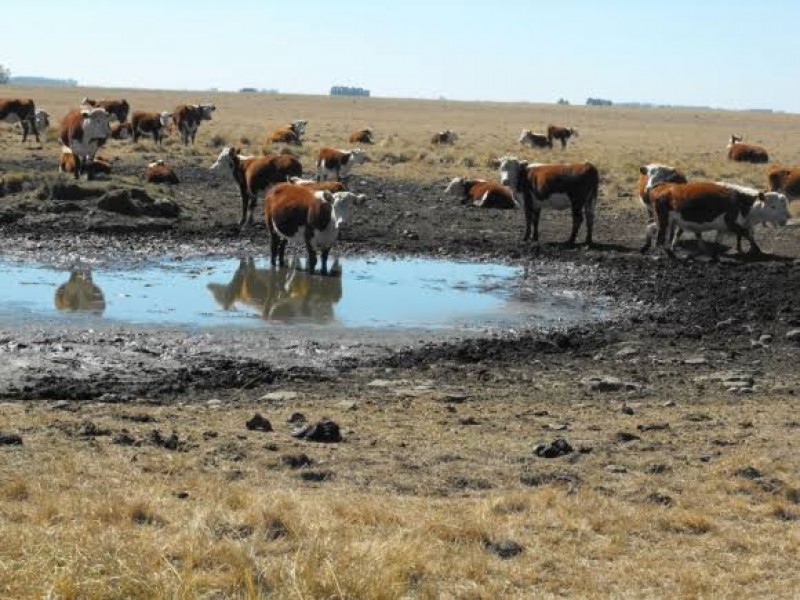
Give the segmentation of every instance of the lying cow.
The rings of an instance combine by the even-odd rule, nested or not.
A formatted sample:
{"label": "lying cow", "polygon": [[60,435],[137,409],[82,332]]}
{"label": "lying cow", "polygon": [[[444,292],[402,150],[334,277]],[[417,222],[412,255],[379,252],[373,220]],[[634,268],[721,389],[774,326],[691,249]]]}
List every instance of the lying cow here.
{"label": "lying cow", "polygon": [[436,145],[450,145],[455,143],[458,139],[458,135],[452,130],[448,129],[434,134],[431,139],[431,144]]}
{"label": "lying cow", "polygon": [[[87,176],[91,176],[91,178],[95,178],[99,175],[110,176],[112,169],[112,162],[100,156],[96,156],[92,162],[86,166]],[[78,162],[73,152],[67,147],[62,147],[62,151],[59,158],[59,172],[64,173],[75,173],[78,167]]]}
{"label": "lying cow", "polygon": [[700,233],[705,231],[730,232],[737,236],[737,252],[742,253],[742,237],[747,238],[750,244],[750,254],[761,252],[753,237],[753,228],[758,224],[770,223],[780,226],[785,225],[789,218],[787,198],[778,192],[764,193],[737,185],[706,182],[691,182],[683,184],[669,183],[658,186],[649,191],[658,228],[657,242],[670,256],[674,256],[674,236],[666,246],[667,236],[675,225],[686,231]]}
{"label": "lying cow", "polygon": [[273,131],[268,134],[266,140],[266,144],[274,144],[281,143],[302,146],[302,142],[299,135],[294,130],[289,127],[285,127]]}
{"label": "lying cow", "polygon": [[284,183],[273,187],[267,193],[265,199],[265,219],[270,232],[271,264],[285,267],[285,251],[289,240],[303,240],[308,251],[307,270],[313,272],[317,262],[317,249],[321,256],[321,274],[327,275],[327,261],[330,250],[338,237],[339,229],[350,222],[354,205],[365,202],[366,196],[347,192],[339,192],[335,194],[325,191],[316,191],[289,183]]}
{"label": "lying cow", "polygon": [[179,183],[179,179],[173,169],[165,164],[163,160],[158,160],[151,163],[146,167],[144,174],[145,181],[149,183],[174,185]]}
{"label": "lying cow", "polygon": [[37,113],[33,99],[4,99],[0,98],[0,122],[6,122],[12,124],[20,124],[23,134],[23,142],[25,142],[29,133],[32,131],[37,142],[40,142],[39,131],[43,131],[37,125]]}
{"label": "lying cow", "polygon": [[123,140],[132,137],[132,123],[125,121],[127,122],[118,122],[112,125],[111,128],[110,138],[117,140]]}
{"label": "lying cow", "polygon": [[562,149],[566,149],[567,141],[572,137],[578,137],[578,131],[572,128],[550,125],[547,130],[547,137],[550,143],[550,147],[552,147],[554,138],[560,141]]}
{"label": "lying cow", "polygon": [[599,175],[595,166],[590,163],[570,164],[529,164],[514,157],[506,157],[500,160],[500,173],[501,183],[511,189],[516,203],[522,205],[525,212],[526,226],[524,240],[530,239],[533,224],[533,241],[539,242],[538,226],[541,210],[546,207],[557,210],[570,209],[572,214],[572,230],[567,244],[574,244],[585,214],[586,226],[586,244],[591,246],[596,203],[599,185]]}
{"label": "lying cow", "polygon": [[768,184],[769,190],[783,193],[791,200],[800,199],[800,168],[792,167],[774,167],[768,171]]}
{"label": "lying cow", "polygon": [[131,121],[131,128],[133,140],[136,143],[140,137],[147,135],[152,136],[154,141],[157,145],[161,145],[166,134],[166,128],[172,120],[172,113],[167,111],[157,112],[134,111]]}
{"label": "lying cow", "polygon": [[309,188],[318,191],[328,191],[332,193],[347,191],[346,185],[342,182],[336,181],[319,181],[307,179],[303,179],[299,177],[290,177],[288,181],[293,184]]}
{"label": "lying cow", "polygon": [[238,150],[232,147],[225,147],[209,170],[215,171],[224,170],[231,174],[239,188],[242,201],[242,216],[239,224],[240,228],[253,223],[253,214],[257,199],[261,195],[269,188],[277,184],[287,182],[290,177],[300,177],[302,173],[302,164],[295,156],[284,154],[270,154],[260,157],[246,156],[240,155]]}
{"label": "lying cow", "polygon": [[755,163],[767,163],[769,160],[768,152],[763,147],[742,142],[742,136],[737,136],[732,134],[728,146],[728,158],[733,161]]}
{"label": "lying cow", "polygon": [[354,144],[373,144],[373,130],[370,128],[364,128],[366,129],[358,130],[352,132],[349,138],[349,143]]}
{"label": "lying cow", "polygon": [[212,115],[216,108],[213,103],[197,104],[190,105],[182,104],[177,106],[173,112],[172,116],[175,126],[180,134],[183,145],[194,144],[197,131],[202,121],[212,119]]}
{"label": "lying cow", "polygon": [[552,148],[552,142],[547,135],[539,133],[535,133],[528,129],[523,129],[519,138],[519,143],[533,148],[537,147],[546,148]]}
{"label": "lying cow", "polygon": [[74,175],[76,179],[85,171],[89,179],[93,179],[93,172],[87,167],[93,163],[98,149],[103,145],[110,134],[110,129],[108,113],[102,108],[93,108],[89,109],[75,109],[67,113],[60,125],[59,139],[63,145],[71,150],[74,155],[76,165]]}
{"label": "lying cow", "polygon": [[518,207],[510,190],[499,183],[478,179],[467,179],[463,177],[453,178],[446,188],[445,193],[460,200],[462,204],[470,204],[480,208],[513,209]]}
{"label": "lying cow", "polygon": [[323,148],[318,152],[316,163],[318,181],[326,180],[330,177],[334,177],[338,182],[347,179],[353,166],[371,162],[370,159],[362,149],[358,148],[349,151],[330,148]]}
{"label": "lying cow", "polygon": [[101,108],[105,109],[108,114],[110,119],[113,118],[121,122],[126,122],[130,108],[130,106],[126,99],[114,100],[96,100],[88,98],[83,98],[81,102],[82,107]]}

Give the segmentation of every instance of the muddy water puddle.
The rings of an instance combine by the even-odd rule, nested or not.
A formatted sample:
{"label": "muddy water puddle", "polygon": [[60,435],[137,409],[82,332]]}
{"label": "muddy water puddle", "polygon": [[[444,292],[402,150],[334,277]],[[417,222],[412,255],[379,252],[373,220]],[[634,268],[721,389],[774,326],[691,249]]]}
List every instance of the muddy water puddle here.
{"label": "muddy water puddle", "polygon": [[433,260],[375,257],[344,257],[333,265],[334,276],[308,275],[299,263],[284,269],[272,269],[266,259],[215,258],[186,260],[166,259],[137,266],[92,268],[84,265],[69,270],[12,262],[0,262],[0,324],[22,324],[41,321],[91,326],[100,322],[157,326],[251,328],[287,325],[312,325],[332,327],[409,328],[456,328],[479,329],[488,327],[551,326],[600,319],[607,313],[608,303],[602,299],[592,299],[573,289],[559,289],[556,277],[534,277],[518,268],[504,265]]}

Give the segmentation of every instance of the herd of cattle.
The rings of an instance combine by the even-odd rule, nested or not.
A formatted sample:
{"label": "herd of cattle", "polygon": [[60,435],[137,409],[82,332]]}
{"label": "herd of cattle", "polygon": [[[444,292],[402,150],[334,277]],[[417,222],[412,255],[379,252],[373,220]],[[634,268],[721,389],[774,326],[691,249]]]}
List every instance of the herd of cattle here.
{"label": "herd of cattle", "polygon": [[[252,224],[258,199],[264,195],[265,219],[270,232],[272,264],[284,265],[287,241],[293,239],[304,242],[308,252],[308,269],[315,270],[317,249],[321,255],[320,273],[327,273],[327,257],[341,227],[349,222],[354,208],[366,199],[345,189],[351,169],[370,160],[362,149],[342,150],[324,147],[316,155],[316,179],[302,180],[303,168],[298,156],[287,150],[262,156],[246,156],[234,147],[225,147],[210,169],[229,173],[239,189],[242,202],[240,229]],[[693,233],[701,243],[703,231],[731,232],[737,239],[737,251],[742,252],[742,238],[748,239],[751,253],[761,252],[752,234],[757,224],[785,225],[789,219],[788,202],[800,197],[800,168],[774,167],[769,172],[765,191],[724,182],[689,181],[679,170],[664,164],[650,164],[640,167],[638,196],[648,216],[643,253],[656,241],[670,256],[683,231]],[[585,219],[587,244],[591,245],[600,178],[597,168],[590,163],[564,164],[529,163],[512,156],[496,159],[500,182],[456,177],[446,186],[445,193],[477,207],[505,209],[522,207],[525,218],[525,240],[539,241],[539,215],[543,208],[571,211],[572,227],[568,243],[573,244]],[[177,129],[184,145],[193,144],[201,122],[211,119],[216,107],[212,103],[179,105],[171,112],[134,111],[128,121],[130,106],[126,100],[94,100],[84,97],[79,106],[69,111],[60,122],[59,137],[62,147],[59,170],[79,176],[108,172],[112,166],[95,155],[108,139],[151,137],[160,145],[169,130]],[[39,133],[49,126],[49,115],[28,99],[0,99],[0,121],[20,124],[24,142],[31,133],[39,140]],[[565,148],[569,139],[579,135],[575,129],[550,125],[545,134],[523,129],[519,143],[534,148],[552,148],[555,139]],[[766,149],[743,142],[741,137],[732,135],[728,147],[728,159],[761,164],[769,161]],[[302,145],[307,121],[297,120],[268,134],[266,142]],[[158,183],[178,183],[177,175],[160,160],[147,166],[145,180]],[[432,135],[431,145],[452,144],[459,139],[455,131],[445,130]],[[354,130],[349,139],[350,143],[373,144],[372,129]]]}

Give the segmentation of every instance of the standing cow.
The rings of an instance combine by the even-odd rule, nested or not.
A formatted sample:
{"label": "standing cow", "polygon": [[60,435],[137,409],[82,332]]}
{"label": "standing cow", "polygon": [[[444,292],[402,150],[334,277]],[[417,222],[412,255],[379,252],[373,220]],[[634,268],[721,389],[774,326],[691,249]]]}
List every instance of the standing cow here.
{"label": "standing cow", "polygon": [[202,121],[212,119],[212,115],[216,108],[213,103],[205,103],[207,104],[190,105],[183,104],[176,107],[172,115],[174,123],[180,134],[183,145],[194,144],[197,131]]}
{"label": "standing cow", "polygon": [[116,119],[121,123],[126,121],[130,110],[130,106],[126,99],[114,100],[96,100],[84,97],[81,102],[82,107],[101,108],[105,109],[109,115],[109,119]]}
{"label": "standing cow", "polygon": [[76,167],[74,173],[76,179],[85,171],[88,179],[92,179],[92,172],[88,167],[94,162],[95,154],[111,133],[108,114],[103,108],[73,109],[61,120],[59,138],[62,145],[70,149],[74,155]]}
{"label": "standing cow", "polygon": [[15,124],[19,123],[21,125],[23,134],[23,143],[27,140],[28,133],[32,131],[37,142],[40,142],[39,129],[37,126],[37,113],[33,99],[0,99],[0,121]]}
{"label": "standing cow", "polygon": [[566,148],[567,142],[571,137],[578,137],[578,131],[572,128],[550,125],[547,130],[547,137],[550,142],[551,148],[555,138],[561,142],[562,150]]}

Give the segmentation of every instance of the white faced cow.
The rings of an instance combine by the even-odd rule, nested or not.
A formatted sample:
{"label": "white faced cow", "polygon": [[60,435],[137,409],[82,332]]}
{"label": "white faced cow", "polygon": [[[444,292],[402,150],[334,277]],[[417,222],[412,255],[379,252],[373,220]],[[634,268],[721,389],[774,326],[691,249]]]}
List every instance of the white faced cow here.
{"label": "white faced cow", "polygon": [[63,119],[60,126],[59,138],[63,146],[69,148],[74,155],[76,166],[74,173],[76,180],[84,170],[88,178],[92,179],[92,171],[88,168],[93,162],[98,149],[105,141],[111,133],[108,113],[102,108],[90,108],[88,109],[75,109],[69,112]]}
{"label": "white faced cow", "polygon": [[317,180],[320,181],[330,178],[334,178],[338,181],[342,181],[347,179],[353,166],[371,162],[370,159],[362,149],[358,148],[349,151],[330,148],[323,148],[318,152],[316,165],[317,167]]}
{"label": "white faced cow", "polygon": [[548,148],[552,148],[552,141],[546,134],[540,133],[535,133],[528,129],[523,129],[519,138],[519,143],[533,148],[537,147]]}

